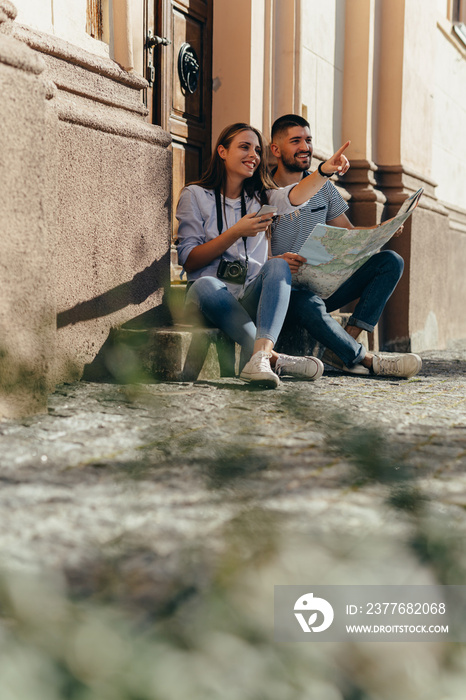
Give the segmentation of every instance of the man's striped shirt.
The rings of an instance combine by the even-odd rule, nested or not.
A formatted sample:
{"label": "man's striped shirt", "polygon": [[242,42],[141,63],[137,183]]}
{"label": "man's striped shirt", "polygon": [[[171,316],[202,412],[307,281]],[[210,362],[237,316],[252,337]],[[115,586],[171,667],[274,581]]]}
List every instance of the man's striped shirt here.
{"label": "man's striped shirt", "polygon": [[293,213],[280,216],[272,228],[271,248],[274,256],[289,252],[298,253],[311,232],[318,223],[326,224],[328,220],[332,220],[347,210],[348,206],[332,182],[327,181],[317,193],[302,207]]}

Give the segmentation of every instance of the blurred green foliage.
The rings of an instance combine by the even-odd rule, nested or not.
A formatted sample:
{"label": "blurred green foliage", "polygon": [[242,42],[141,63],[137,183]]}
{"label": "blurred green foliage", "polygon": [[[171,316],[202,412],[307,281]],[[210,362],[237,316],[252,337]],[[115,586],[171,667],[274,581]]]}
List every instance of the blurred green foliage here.
{"label": "blurred green foliage", "polygon": [[[0,700],[280,700],[463,700],[466,657],[462,645],[442,644],[355,644],[278,644],[273,637],[273,587],[278,583],[307,583],[297,576],[313,576],[312,583],[355,581],[362,554],[330,538],[313,541],[306,535],[293,532],[285,516],[255,502],[251,478],[259,478],[269,467],[268,457],[258,449],[220,446],[199,467],[207,489],[221,499],[232,493],[236,495],[235,507],[208,541],[189,546],[173,563],[156,556],[147,546],[139,549],[132,540],[115,542],[94,562],[82,563],[82,570],[34,576],[5,570],[0,580]],[[336,416],[322,418],[317,409],[315,419],[332,426],[326,449],[351,467],[347,487],[362,490],[378,484],[383,490],[388,518],[404,518],[409,536],[393,542],[402,564],[410,556],[431,583],[462,583],[464,579],[464,547],[423,493],[403,446],[395,444],[382,431],[358,427]],[[150,477],[151,464],[143,462],[141,468],[121,472],[137,479]],[[314,421],[307,405],[292,407]],[[367,540],[369,558],[371,546],[379,546]]]}

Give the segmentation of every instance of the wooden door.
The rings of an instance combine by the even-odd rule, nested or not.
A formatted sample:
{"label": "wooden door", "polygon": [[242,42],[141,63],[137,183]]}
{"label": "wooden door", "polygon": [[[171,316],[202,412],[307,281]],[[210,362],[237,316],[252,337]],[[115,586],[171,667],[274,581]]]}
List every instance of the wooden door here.
{"label": "wooden door", "polygon": [[[158,37],[168,39],[171,43],[167,45],[157,44],[152,52],[155,75],[154,85],[147,93],[147,104],[151,112],[152,122],[160,125],[172,135],[173,167],[173,211],[175,210],[179,194],[184,184],[198,178],[207,165],[211,151],[212,58],[212,22],[213,0],[152,0],[155,4],[147,8],[147,25]],[[174,226],[173,235],[176,240],[176,221],[173,216]]]}

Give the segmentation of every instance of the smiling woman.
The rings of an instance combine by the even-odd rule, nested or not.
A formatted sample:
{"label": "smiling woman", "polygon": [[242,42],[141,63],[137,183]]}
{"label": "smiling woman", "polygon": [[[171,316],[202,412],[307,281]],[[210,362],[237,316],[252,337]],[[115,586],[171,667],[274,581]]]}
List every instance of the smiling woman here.
{"label": "smiling woman", "polygon": [[252,176],[261,161],[262,149],[257,134],[251,131],[246,131],[239,134],[232,142],[229,148],[221,144],[218,152],[220,156],[224,161],[226,170],[230,174],[226,184],[229,190],[225,195],[234,197],[240,195],[244,178],[248,178]]}
{"label": "smiling woman", "polygon": [[315,358],[293,358],[272,352],[287,311],[291,287],[291,274],[288,262],[282,256],[269,259],[269,248],[266,232],[272,220],[272,214],[256,215],[263,204],[273,205],[278,214],[292,213],[324,185],[328,176],[337,171],[344,171],[350,166],[343,153],[348,143],[323,164],[325,171],[314,173],[297,185],[281,188],[275,187],[262,154],[264,150],[263,136],[256,128],[244,123],[236,123],[224,129],[219,137],[208,168],[200,180],[185,187],[181,194],[176,215],[179,221],[178,238],[178,254],[180,263],[188,274],[189,286],[186,299],[188,307],[197,308],[210,324],[219,328],[241,346],[241,378],[268,387],[278,387],[280,374],[291,374],[300,378],[315,379],[321,376],[324,365]]}

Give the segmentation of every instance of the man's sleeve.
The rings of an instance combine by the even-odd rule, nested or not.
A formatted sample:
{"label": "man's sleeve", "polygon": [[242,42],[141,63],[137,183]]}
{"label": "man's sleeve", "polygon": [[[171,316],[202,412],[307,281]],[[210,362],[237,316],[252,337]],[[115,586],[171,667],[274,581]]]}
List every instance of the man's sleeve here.
{"label": "man's sleeve", "polygon": [[178,243],[177,248],[179,264],[183,266],[192,250],[197,246],[206,242],[206,239],[202,215],[194,193],[190,187],[183,189],[181,194],[176,213],[176,217],[179,221],[178,236]]}
{"label": "man's sleeve", "polygon": [[332,220],[349,209],[349,207],[333,183],[329,181],[328,183],[329,189],[329,203],[327,215],[327,220],[330,221]]}

